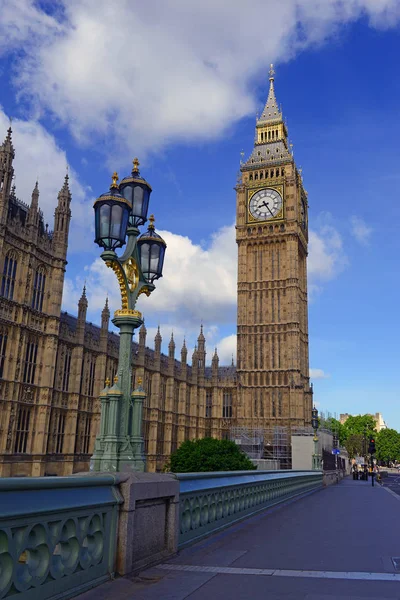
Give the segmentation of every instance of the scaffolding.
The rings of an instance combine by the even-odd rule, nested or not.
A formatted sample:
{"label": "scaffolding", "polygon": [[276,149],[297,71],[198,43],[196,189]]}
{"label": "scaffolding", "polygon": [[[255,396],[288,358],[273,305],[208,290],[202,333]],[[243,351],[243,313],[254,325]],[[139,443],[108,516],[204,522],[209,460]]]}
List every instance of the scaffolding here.
{"label": "scaffolding", "polygon": [[230,439],[236,443],[251,459],[261,459],[273,461],[278,461],[280,469],[291,469],[291,446],[290,431],[288,427],[280,426],[276,426],[271,428],[257,428],[233,427],[230,431]]}
{"label": "scaffolding", "polygon": [[259,459],[263,458],[264,448],[264,440],[263,429],[249,429],[242,427],[233,427],[230,431],[230,439],[235,442],[248,457],[252,459]]}

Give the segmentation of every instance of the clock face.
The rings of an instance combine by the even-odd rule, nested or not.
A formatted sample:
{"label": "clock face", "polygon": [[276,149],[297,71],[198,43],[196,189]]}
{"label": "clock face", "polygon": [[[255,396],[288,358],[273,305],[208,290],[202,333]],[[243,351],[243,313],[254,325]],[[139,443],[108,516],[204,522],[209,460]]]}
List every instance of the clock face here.
{"label": "clock face", "polygon": [[268,188],[266,189],[260,190],[253,195],[250,200],[249,207],[250,212],[255,219],[260,220],[274,219],[281,209],[283,204],[282,197],[276,190]]}

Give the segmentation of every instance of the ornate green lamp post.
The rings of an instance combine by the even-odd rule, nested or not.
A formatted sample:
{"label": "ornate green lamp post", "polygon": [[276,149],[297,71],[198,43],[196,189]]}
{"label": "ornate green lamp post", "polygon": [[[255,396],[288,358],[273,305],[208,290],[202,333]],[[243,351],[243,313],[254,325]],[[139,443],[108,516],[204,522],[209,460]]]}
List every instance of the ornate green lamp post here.
{"label": "ornate green lamp post", "polygon": [[[146,232],[139,237],[140,232],[138,227],[146,223],[151,187],[139,174],[139,161],[135,157],[131,176],[124,178],[118,186],[118,175],[114,172],[110,190],[100,196],[94,203],[95,217],[95,242],[104,249],[101,255],[107,266],[113,269],[120,285],[122,308],[116,311],[112,322],[120,329],[120,339],[118,373],[112,386],[110,381],[106,381],[106,387],[101,393],[101,424],[90,466],[93,471],[120,471],[127,467],[137,471],[145,471],[144,447],[142,433],[142,408],[145,394],[140,381],[137,389],[132,392],[131,378],[132,338],[135,329],[141,326],[143,322],[141,313],[135,309],[137,298],[142,293],[149,295],[155,288],[153,282],[162,276],[162,272],[166,245],[164,241],[155,231],[153,214],[150,218],[150,224]],[[114,251],[126,244],[126,249],[120,258]]]}
{"label": "ornate green lamp post", "polygon": [[318,452],[318,439],[317,432],[319,424],[318,415],[318,411],[315,406],[312,410],[312,427],[314,431],[314,435],[313,439],[314,443],[313,464],[312,466],[313,470],[321,470],[321,458]]}

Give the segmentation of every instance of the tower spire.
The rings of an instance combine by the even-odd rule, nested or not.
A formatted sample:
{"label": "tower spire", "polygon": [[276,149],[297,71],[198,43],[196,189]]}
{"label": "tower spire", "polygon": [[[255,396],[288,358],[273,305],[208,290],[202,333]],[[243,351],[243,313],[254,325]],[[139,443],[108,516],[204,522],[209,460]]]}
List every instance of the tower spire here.
{"label": "tower spire", "polygon": [[269,73],[269,78],[270,84],[268,96],[264,109],[260,117],[257,121],[257,125],[263,123],[270,121],[282,121],[282,113],[279,107],[275,94],[274,84],[275,76],[275,71],[271,63]]}
{"label": "tower spire", "polygon": [[[249,170],[252,171],[256,169],[279,165],[285,162],[292,162],[292,156],[289,150],[287,128],[283,120],[282,110],[279,106],[276,98],[274,85],[275,77],[275,71],[272,63],[269,72],[269,89],[268,96],[263,111],[256,121],[254,149],[247,162],[241,162],[241,172]],[[277,170],[271,170],[264,177],[276,177],[278,172]],[[252,173],[249,177],[249,181],[254,180]],[[258,172],[254,177],[259,178]],[[278,173],[281,175],[281,168]]]}

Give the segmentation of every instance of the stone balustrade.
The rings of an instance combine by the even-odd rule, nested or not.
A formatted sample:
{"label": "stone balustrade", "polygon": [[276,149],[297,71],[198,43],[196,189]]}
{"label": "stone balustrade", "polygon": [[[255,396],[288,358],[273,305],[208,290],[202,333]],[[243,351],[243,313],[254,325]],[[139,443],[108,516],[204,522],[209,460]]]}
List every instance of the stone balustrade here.
{"label": "stone balustrade", "polygon": [[322,487],[322,472],[302,471],[244,471],[236,472],[180,474],[124,473],[114,475],[93,473],[67,477],[9,478],[0,479],[0,599],[13,597],[13,600],[56,600],[70,598],[112,577],[137,572],[174,554],[182,547],[275,504]]}
{"label": "stone balustrade", "polygon": [[180,524],[179,547],[187,545],[250,515],[303,493],[322,488],[323,483],[321,471],[287,471],[224,472],[185,474],[177,474],[180,484]]}

